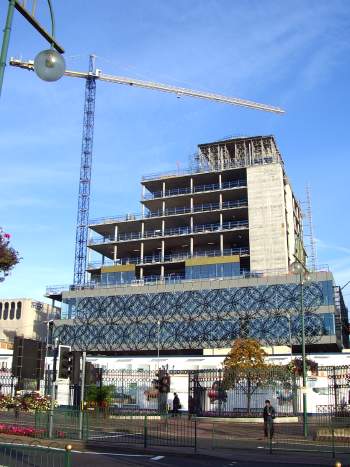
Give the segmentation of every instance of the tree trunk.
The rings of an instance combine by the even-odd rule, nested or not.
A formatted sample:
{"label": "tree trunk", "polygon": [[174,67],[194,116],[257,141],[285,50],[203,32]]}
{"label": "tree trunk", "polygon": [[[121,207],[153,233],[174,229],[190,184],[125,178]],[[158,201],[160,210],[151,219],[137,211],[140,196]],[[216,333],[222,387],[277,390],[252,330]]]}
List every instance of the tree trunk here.
{"label": "tree trunk", "polygon": [[247,383],[247,413],[250,414],[251,408],[251,381],[249,377],[248,376]]}

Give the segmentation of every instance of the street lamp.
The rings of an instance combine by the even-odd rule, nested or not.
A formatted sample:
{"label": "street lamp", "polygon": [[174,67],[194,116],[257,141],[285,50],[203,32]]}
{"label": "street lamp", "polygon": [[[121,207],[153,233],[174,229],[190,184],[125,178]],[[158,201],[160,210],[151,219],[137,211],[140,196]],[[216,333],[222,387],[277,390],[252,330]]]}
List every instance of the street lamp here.
{"label": "street lamp", "polygon": [[51,82],[60,79],[63,75],[65,71],[65,61],[61,54],[51,48],[40,52],[34,59],[34,70],[38,77],[45,81]]}
{"label": "street lamp", "polygon": [[0,96],[2,88],[9,44],[12,24],[14,11],[16,9],[49,43],[51,48],[41,52],[35,57],[34,67],[36,74],[42,79],[46,81],[56,81],[64,74],[65,68],[65,62],[61,55],[65,50],[58,44],[55,38],[55,26],[54,15],[51,0],[47,0],[49,8],[51,20],[51,34],[38,22],[34,16],[34,2],[33,5],[33,11],[29,12],[25,7],[25,2],[21,3],[17,0],[9,0],[6,22],[3,35],[3,39],[0,56]]}
{"label": "street lamp", "polygon": [[160,320],[157,320],[157,363],[158,369],[159,371],[159,367],[160,351],[160,328],[161,324]]}
{"label": "street lamp", "polygon": [[307,437],[308,433],[307,408],[307,374],[306,363],[305,340],[305,323],[304,300],[304,284],[310,280],[309,272],[303,264],[299,261],[295,261],[291,266],[291,272],[299,277],[300,295],[300,306],[302,342],[301,341],[302,351],[302,368],[303,386],[302,390],[303,396],[303,428],[304,436]]}

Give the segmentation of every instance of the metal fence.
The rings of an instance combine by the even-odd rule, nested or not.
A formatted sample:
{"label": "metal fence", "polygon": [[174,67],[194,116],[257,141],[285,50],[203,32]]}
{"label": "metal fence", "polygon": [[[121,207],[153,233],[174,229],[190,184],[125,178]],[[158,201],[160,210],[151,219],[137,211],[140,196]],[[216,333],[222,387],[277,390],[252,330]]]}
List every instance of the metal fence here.
{"label": "metal fence", "polygon": [[196,429],[197,419],[184,416],[172,416],[172,414],[158,415],[136,415],[117,413],[112,410],[88,410],[83,411],[75,410],[63,410],[58,408],[53,411],[30,413],[22,412],[16,417],[12,411],[0,413],[1,420],[0,429],[3,434],[8,434],[24,436],[30,438],[66,440],[83,440],[90,446],[95,445],[138,444],[145,447],[149,446],[196,447]]}
{"label": "metal fence", "polygon": [[11,442],[0,440],[0,462],[2,466],[11,467],[37,466],[44,467],[72,467],[71,454],[71,448],[69,445],[64,449],[48,446],[44,446],[26,445],[18,443],[15,440]]}
{"label": "metal fence", "polygon": [[[123,445],[134,445],[140,447],[158,446],[199,448],[210,449],[246,449],[251,450],[262,449],[271,453],[277,451],[303,451],[319,453],[328,453],[334,456],[341,453],[350,454],[350,428],[349,417],[335,416],[327,419],[314,416],[308,418],[307,436],[304,436],[302,417],[276,417],[274,424],[274,429],[270,436],[264,437],[264,426],[262,418],[224,418],[216,419],[205,417],[197,417],[185,414],[175,416],[171,414],[163,415],[140,415],[120,414],[107,411],[81,411],[54,409],[53,418],[52,435],[54,439],[83,440],[88,448],[92,449],[100,447],[106,448]],[[29,433],[30,437],[49,438],[50,415],[47,411],[34,414],[27,414],[16,421],[18,429],[35,427],[37,433]],[[7,420],[8,427],[12,426],[10,416]]]}
{"label": "metal fence", "polygon": [[[177,392],[180,398],[182,409],[198,416],[227,417],[260,417],[265,399],[270,399],[279,417],[283,416],[298,415],[302,413],[302,380],[298,373],[293,373],[283,366],[275,366],[262,370],[249,370],[235,374],[233,371],[213,369],[205,370],[170,370],[171,384],[171,393],[160,398],[156,387],[157,371],[145,370],[141,371],[121,370],[100,370],[101,379],[94,385],[86,385],[85,400],[89,398],[90,388],[109,386],[111,396],[108,402],[108,411],[118,414],[154,414],[168,412],[172,407],[172,392]],[[320,418],[331,417],[335,414],[345,416],[350,415],[350,367],[345,366],[319,367],[317,374],[308,373],[307,384],[308,411]],[[8,374],[0,374],[0,395],[15,395],[18,379]],[[64,403],[71,407],[79,407],[80,393],[80,385],[70,386],[70,395]],[[40,383],[41,394],[51,394],[51,373],[49,371]],[[33,390],[36,383],[28,380],[25,387],[29,390]]]}
{"label": "metal fence", "polygon": [[[101,379],[97,384],[103,387],[108,385],[111,389],[111,399],[108,404],[110,412],[118,414],[155,414],[170,411],[172,407],[172,392],[178,392],[183,410],[197,416],[224,417],[260,417],[266,399],[270,400],[279,417],[286,416],[298,416],[303,412],[302,401],[302,379],[298,371],[294,372],[283,366],[276,366],[261,370],[249,370],[237,372],[230,370],[211,369],[207,370],[170,370],[171,384],[171,392],[161,401],[156,386],[157,372],[148,370],[141,371],[121,370],[101,370]],[[346,367],[320,367],[316,373],[308,372],[307,381],[308,410],[311,414],[324,417],[343,412],[350,414],[350,369]],[[80,391],[79,387],[71,386],[70,405],[75,400],[74,393]],[[85,399],[89,397],[89,386],[86,386]]]}
{"label": "metal fence", "polygon": [[301,410],[301,382],[300,377],[292,374],[283,367],[277,367],[264,370],[248,370],[244,372],[217,370],[200,370],[189,372],[189,404],[191,411],[198,416],[229,417],[261,417],[265,400],[269,398],[279,417],[284,416],[298,415]]}
{"label": "metal fence", "polygon": [[[0,374],[0,395],[9,395],[14,396],[16,392],[18,383],[18,378],[14,376],[8,371],[4,372],[2,371]],[[37,391],[37,381],[33,379],[27,379],[23,378],[21,381],[21,390],[33,391]],[[50,394],[50,382],[51,374],[47,373],[44,380],[40,380],[40,391],[44,394]]]}
{"label": "metal fence", "polygon": [[159,446],[182,447],[190,447],[196,449],[196,430],[197,420],[184,417],[174,417],[167,415],[163,416],[157,415],[144,416],[132,415],[110,415],[105,418],[100,417],[98,418],[89,417],[86,441],[88,446],[94,447],[100,444],[104,446],[113,446],[117,444],[138,444],[145,447]]}
{"label": "metal fence", "polygon": [[[160,412],[160,401],[158,393],[156,389],[157,371],[148,371],[110,370],[101,372],[101,379],[97,384],[101,387],[109,386],[111,388],[110,399],[108,405],[108,410],[110,414],[156,414]],[[70,402],[78,398],[74,396],[74,391],[80,392],[80,388],[75,386],[71,386]],[[95,385],[87,385],[85,388],[85,400],[89,401],[89,395],[91,390]]]}
{"label": "metal fence", "polygon": [[7,372],[0,372],[0,393],[4,395],[9,395],[13,396],[15,392],[15,390],[17,383],[17,378],[12,376],[11,373]]}

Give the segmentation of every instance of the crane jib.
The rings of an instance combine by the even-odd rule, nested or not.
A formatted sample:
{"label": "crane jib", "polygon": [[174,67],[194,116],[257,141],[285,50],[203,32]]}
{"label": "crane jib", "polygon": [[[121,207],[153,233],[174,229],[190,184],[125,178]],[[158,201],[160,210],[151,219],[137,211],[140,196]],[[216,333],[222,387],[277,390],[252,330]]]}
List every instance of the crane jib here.
{"label": "crane jib", "polygon": [[[265,104],[243,99],[221,95],[219,94],[200,91],[149,81],[145,81],[127,77],[116,76],[104,74],[99,70],[94,73],[81,72],[69,70],[65,70],[65,76],[87,79],[93,78],[112,83],[139,87],[147,89],[157,90],[163,92],[172,93],[178,96],[185,96],[210,100],[227,104],[246,107],[258,110],[281,114],[286,113],[283,109]],[[16,59],[10,59],[10,65],[30,70],[34,70],[33,62],[31,61],[24,62]]]}

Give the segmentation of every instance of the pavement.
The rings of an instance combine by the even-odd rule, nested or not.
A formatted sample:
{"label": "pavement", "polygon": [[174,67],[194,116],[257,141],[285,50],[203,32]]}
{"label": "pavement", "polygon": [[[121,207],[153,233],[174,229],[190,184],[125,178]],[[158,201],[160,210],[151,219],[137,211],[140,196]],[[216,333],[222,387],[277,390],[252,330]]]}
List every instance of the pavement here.
{"label": "pavement", "polygon": [[178,452],[174,454],[158,450],[159,452],[139,454],[116,452],[97,452],[73,453],[73,467],[96,467],[96,465],[100,465],[104,467],[117,467],[122,466],[147,467],[195,467],[199,466],[208,467],[289,467],[312,466],[334,466],[336,460],[341,461],[342,467],[349,467],[348,458],[339,456],[337,459],[333,459],[328,455],[320,455],[300,453],[287,454],[271,455],[266,452],[257,452],[237,451],[216,456],[211,454],[200,453],[196,454],[182,453]]}
{"label": "pavement", "polygon": [[[177,466],[181,467],[194,466],[211,466],[215,467],[250,466],[335,466],[335,460],[340,460],[343,466],[350,467],[350,439],[336,445],[336,458],[332,458],[332,446],[330,440],[318,440],[317,435],[317,425],[311,426],[309,438],[302,437],[302,425],[298,423],[288,424],[280,424],[275,427],[275,434],[271,445],[273,454],[270,453],[270,447],[263,435],[263,427],[257,423],[234,423],[223,420],[198,420],[196,428],[197,453],[194,449],[194,436],[193,426],[184,418],[161,421],[148,421],[147,449],[143,445],[144,428],[142,419],[131,421],[122,419],[99,419],[89,425],[89,439],[86,443],[76,440],[70,441],[73,446],[73,467],[120,466]],[[36,444],[51,446],[59,449],[64,447],[69,441],[65,439],[47,440],[38,440]],[[29,439],[16,436],[16,442],[30,443]],[[1,442],[15,442],[6,436],[2,436]]]}
{"label": "pavement", "polygon": [[[327,452],[322,453],[318,452],[276,451],[271,452],[265,447],[241,446],[241,448],[216,450],[200,448],[195,453],[193,448],[187,448],[163,446],[154,446],[146,449],[137,444],[131,445],[125,444],[121,446],[117,444],[106,446],[100,444],[94,451],[84,444],[73,441],[72,460],[72,467],[88,467],[131,466],[148,467],[152,466],[167,467],[188,467],[192,466],[219,467],[250,466],[254,467],[283,466],[289,467],[296,466],[334,466],[336,460],[340,461],[343,467],[350,467],[349,455],[342,454],[333,459],[331,453]],[[24,444],[34,444],[27,439],[27,443],[20,444],[21,440],[16,439],[11,442],[11,458],[18,458],[16,451],[20,454]],[[8,452],[0,451],[0,466],[8,466]],[[50,446],[55,449],[63,450],[63,446],[59,446],[51,441]],[[35,440],[37,445],[44,444],[45,440]],[[30,464],[37,467],[36,462]]]}

